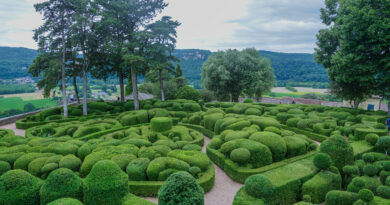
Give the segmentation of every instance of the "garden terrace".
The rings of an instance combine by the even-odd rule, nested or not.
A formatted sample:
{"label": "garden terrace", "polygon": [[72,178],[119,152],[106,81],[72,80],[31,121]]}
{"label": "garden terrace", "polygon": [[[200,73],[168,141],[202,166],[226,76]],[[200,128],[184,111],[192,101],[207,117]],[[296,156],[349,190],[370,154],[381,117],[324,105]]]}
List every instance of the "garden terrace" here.
{"label": "garden terrace", "polygon": [[[53,200],[77,200],[86,204],[93,204],[98,200],[109,199],[117,204],[150,204],[137,196],[156,196],[160,188],[171,175],[180,171],[187,171],[207,193],[214,185],[214,163],[222,169],[233,180],[244,184],[235,197],[234,204],[271,204],[318,203],[340,204],[336,201],[350,200],[354,202],[360,200],[358,192],[363,189],[369,189],[375,195],[374,200],[386,204],[388,199],[387,166],[390,141],[383,123],[387,116],[382,112],[372,112],[342,108],[336,108],[313,105],[279,105],[250,103],[211,103],[205,104],[187,100],[176,100],[163,102],[155,100],[141,101],[141,110],[135,112],[129,105],[133,102],[117,103],[93,102],[99,111],[84,117],[73,115],[67,119],[60,117],[62,111],[54,109],[43,112],[19,121],[20,126],[27,128],[25,137],[17,136],[10,130],[0,130],[0,182],[9,183],[8,179],[14,175],[27,179],[32,185],[31,190],[54,189],[62,189],[60,185],[53,188],[49,183],[59,173],[70,178],[76,183],[82,182],[84,192],[65,190],[62,195],[52,197],[44,193],[29,192],[31,201]],[[328,165],[316,164],[315,159],[319,153],[326,153],[330,161]],[[90,196],[98,195],[100,186],[110,187],[110,191],[94,198]],[[206,154],[201,151],[204,144],[204,135],[212,139],[206,147]],[[98,178],[110,170],[117,174],[108,179]],[[0,188],[0,195],[17,199],[21,199]],[[357,188],[350,184],[356,181],[364,181],[365,185]],[[126,186],[120,183],[111,185],[110,181],[121,181],[126,178]],[[23,190],[15,182],[15,190]],[[82,110],[77,105],[69,109]],[[270,187],[269,191],[261,191],[265,187]]]}

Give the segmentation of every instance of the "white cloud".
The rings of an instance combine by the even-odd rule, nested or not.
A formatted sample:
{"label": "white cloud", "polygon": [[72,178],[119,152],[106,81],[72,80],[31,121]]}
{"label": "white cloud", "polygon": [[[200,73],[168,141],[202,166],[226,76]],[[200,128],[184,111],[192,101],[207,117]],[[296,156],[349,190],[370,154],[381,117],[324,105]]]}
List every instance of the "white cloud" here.
{"label": "white cloud", "polygon": [[[183,24],[178,29],[178,35],[177,48],[194,48],[216,50],[231,48],[239,48],[254,47],[258,49],[285,52],[313,52],[316,40],[315,36],[319,29],[323,27],[319,18],[320,14],[319,10],[323,5],[323,0],[202,0],[165,0],[170,4],[159,17],[163,15],[169,15]],[[32,38],[33,33],[32,30],[37,28],[42,24],[41,15],[35,12],[33,5],[45,0],[0,0],[0,46],[19,46],[31,48],[36,48],[36,44]]]}

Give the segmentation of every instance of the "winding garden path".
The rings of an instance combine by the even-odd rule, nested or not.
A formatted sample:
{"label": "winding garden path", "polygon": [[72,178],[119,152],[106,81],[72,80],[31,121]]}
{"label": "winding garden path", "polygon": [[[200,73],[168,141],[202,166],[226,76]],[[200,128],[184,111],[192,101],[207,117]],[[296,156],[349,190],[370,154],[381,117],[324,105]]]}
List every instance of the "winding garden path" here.
{"label": "winding garden path", "polygon": [[14,123],[10,124],[8,124],[6,125],[0,126],[0,129],[9,129],[14,131],[15,133],[15,135],[23,136],[24,138],[25,134],[25,130],[19,129],[16,128],[16,124]]}

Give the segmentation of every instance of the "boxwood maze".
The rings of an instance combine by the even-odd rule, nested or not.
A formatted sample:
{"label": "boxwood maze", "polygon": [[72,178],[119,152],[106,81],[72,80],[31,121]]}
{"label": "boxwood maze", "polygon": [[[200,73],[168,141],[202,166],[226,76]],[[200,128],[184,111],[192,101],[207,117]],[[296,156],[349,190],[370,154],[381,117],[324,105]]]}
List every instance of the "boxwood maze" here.
{"label": "boxwood maze", "polygon": [[[0,200],[0,204],[11,202],[11,204],[110,204],[151,204],[136,196],[156,196],[160,188],[171,174],[184,171],[192,175],[205,192],[210,190],[214,183],[214,169],[213,162],[225,171],[230,178],[245,185],[235,195],[234,204],[317,204],[326,201],[327,204],[351,204],[355,203],[388,204],[390,197],[390,159],[387,154],[390,149],[390,138],[383,122],[388,117],[385,113],[310,105],[286,105],[256,104],[248,100],[243,103],[208,103],[180,100],[166,101],[149,100],[140,102],[142,110],[136,111],[132,110],[132,102],[90,102],[90,116],[81,116],[81,106],[70,106],[70,116],[67,120],[61,117],[61,109],[50,109],[16,122],[19,128],[27,128],[25,137],[15,136],[11,130],[0,130]],[[201,151],[204,144],[204,135],[212,139],[206,148],[207,155]]]}

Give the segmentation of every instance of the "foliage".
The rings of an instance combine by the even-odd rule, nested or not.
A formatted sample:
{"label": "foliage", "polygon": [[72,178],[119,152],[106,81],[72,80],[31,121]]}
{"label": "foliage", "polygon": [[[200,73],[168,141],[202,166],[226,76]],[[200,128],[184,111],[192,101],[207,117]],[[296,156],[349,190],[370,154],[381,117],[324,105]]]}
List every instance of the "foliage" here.
{"label": "foliage", "polygon": [[84,193],[84,204],[109,204],[107,205],[116,204],[120,204],[121,199],[128,194],[128,176],[121,170],[117,164],[112,161],[107,160],[103,160],[95,164],[92,169],[89,175],[85,178],[83,191]]}
{"label": "foliage", "polygon": [[247,193],[254,197],[259,198],[264,198],[268,199],[272,197],[275,194],[276,188],[268,178],[264,176],[259,174],[260,175],[255,175],[248,177],[246,181],[245,182],[244,188],[246,192]]}
{"label": "foliage", "polygon": [[183,86],[185,87],[181,87],[177,92],[176,97],[178,99],[185,99],[190,100],[197,101],[201,99],[201,96],[199,92],[195,89],[189,86]]}
{"label": "foliage", "polygon": [[75,198],[81,200],[82,198],[83,181],[70,170],[65,168],[60,168],[50,173],[45,182],[42,186],[40,190],[40,196],[41,204],[46,204],[50,202],[61,198],[68,197]]}
{"label": "foliage", "polygon": [[175,204],[180,205],[204,205],[204,192],[203,190],[196,181],[194,177],[187,172],[182,171],[171,175],[166,181],[160,189],[158,193],[158,204],[165,205],[171,205]]}
{"label": "foliage", "polygon": [[210,102],[214,100],[214,92],[204,89],[200,90],[199,92],[203,101],[207,103],[208,102]]}
{"label": "foliage", "polygon": [[316,154],[313,160],[314,165],[318,168],[322,170],[326,170],[331,166],[332,162],[332,161],[329,155],[325,153],[320,153]]}
{"label": "foliage", "polygon": [[275,78],[272,72],[272,69],[269,60],[261,57],[257,51],[253,49],[246,49],[242,51],[230,50],[223,52],[218,52],[210,57],[202,66],[202,79],[204,87],[215,92],[218,98],[226,98],[226,96],[230,96],[234,102],[238,102],[238,98],[243,91],[250,96],[254,96],[261,97],[264,93],[269,91],[273,84]]}
{"label": "foliage", "polygon": [[366,189],[361,189],[363,190],[360,190],[358,194],[359,194],[359,198],[365,202],[367,203],[368,202],[372,201],[374,199],[374,195],[370,190]]}
{"label": "foliage", "polygon": [[320,146],[320,151],[326,153],[331,157],[334,164],[337,168],[341,170],[345,165],[352,164],[354,160],[353,150],[350,144],[346,141],[344,137],[340,136],[331,136],[331,137],[323,142]]}

